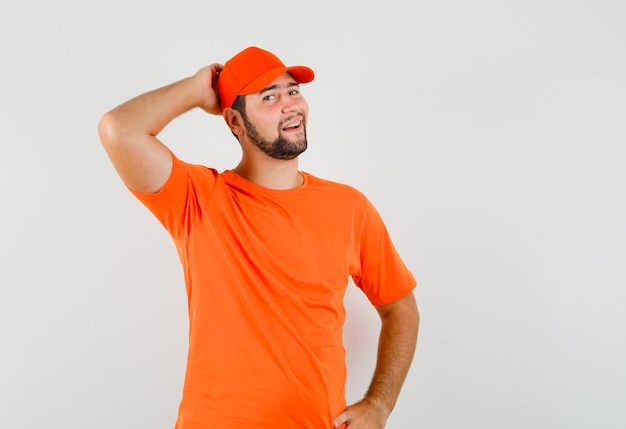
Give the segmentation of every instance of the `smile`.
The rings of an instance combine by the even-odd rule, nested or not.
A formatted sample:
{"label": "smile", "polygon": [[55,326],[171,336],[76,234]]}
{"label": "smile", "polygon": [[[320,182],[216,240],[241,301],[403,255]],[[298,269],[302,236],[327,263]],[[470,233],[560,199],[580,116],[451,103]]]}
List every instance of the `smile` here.
{"label": "smile", "polygon": [[302,123],[302,121],[300,120],[296,122],[294,122],[289,124],[284,127],[283,126],[283,130],[286,130],[299,128]]}

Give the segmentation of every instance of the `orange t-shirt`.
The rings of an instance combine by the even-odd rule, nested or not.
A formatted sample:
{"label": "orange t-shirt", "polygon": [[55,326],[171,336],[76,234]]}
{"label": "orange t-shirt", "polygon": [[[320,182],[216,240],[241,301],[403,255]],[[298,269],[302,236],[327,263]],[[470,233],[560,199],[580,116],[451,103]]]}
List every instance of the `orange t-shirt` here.
{"label": "orange t-shirt", "polygon": [[390,303],[408,294],[417,283],[399,256],[377,211],[361,193],[348,186],[320,179],[305,173],[302,187],[286,190],[272,190],[250,183],[230,170],[220,174],[211,168],[185,163],[173,156],[172,174],[160,192],[153,194],[134,193],[156,216],[173,238],[183,267],[187,292],[190,323],[188,361],[176,429],[256,428],[332,429],[332,421],[345,407],[345,352],[342,341],[342,328],[345,317],[343,299],[350,275],[374,306]]}

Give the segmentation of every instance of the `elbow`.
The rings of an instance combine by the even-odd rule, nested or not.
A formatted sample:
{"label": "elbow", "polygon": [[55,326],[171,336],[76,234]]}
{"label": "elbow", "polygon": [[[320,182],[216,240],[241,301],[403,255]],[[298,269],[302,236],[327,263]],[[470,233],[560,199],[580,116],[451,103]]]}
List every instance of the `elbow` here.
{"label": "elbow", "polygon": [[117,125],[114,116],[111,112],[108,112],[103,115],[98,124],[98,133],[100,140],[103,145],[107,150],[111,148],[117,139],[118,132],[117,131],[118,126]]}

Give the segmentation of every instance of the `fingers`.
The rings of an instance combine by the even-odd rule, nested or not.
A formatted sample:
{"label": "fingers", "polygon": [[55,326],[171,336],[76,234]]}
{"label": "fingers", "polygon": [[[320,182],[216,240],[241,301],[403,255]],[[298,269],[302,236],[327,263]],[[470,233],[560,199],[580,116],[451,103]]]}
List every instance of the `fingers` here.
{"label": "fingers", "polygon": [[210,67],[213,74],[216,80],[223,68],[223,65],[218,63],[215,63],[210,66]]}
{"label": "fingers", "polygon": [[346,426],[342,426],[342,425],[347,424],[349,420],[349,416],[347,412],[345,411],[341,413],[334,419],[333,424],[336,429],[338,429]]}
{"label": "fingers", "polygon": [[217,81],[219,77],[220,72],[222,71],[223,67],[220,63],[215,63],[210,66],[212,74],[212,88],[217,91]]}
{"label": "fingers", "polygon": [[386,420],[386,417],[382,411],[366,400],[362,400],[349,406],[333,420],[334,429],[354,428],[355,429],[384,429]]}

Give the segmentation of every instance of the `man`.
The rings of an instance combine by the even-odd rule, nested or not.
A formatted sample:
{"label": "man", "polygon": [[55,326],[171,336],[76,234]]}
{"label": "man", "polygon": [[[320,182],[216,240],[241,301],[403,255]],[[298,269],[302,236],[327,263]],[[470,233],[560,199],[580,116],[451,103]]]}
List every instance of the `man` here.
{"label": "man", "polygon": [[[303,66],[286,67],[273,53],[251,46],[224,63],[206,66],[191,77],[139,96],[103,115],[98,134],[120,177],[135,196],[153,212],[173,238],[182,263],[188,295],[190,326],[188,362],[176,429],[212,429],[216,428],[383,429],[397,398],[414,354],[419,317],[413,293],[416,282],[398,255],[376,210],[361,193],[346,185],[323,180],[298,170],[298,155],[306,149],[308,106],[298,87],[314,79],[313,70]],[[169,122],[196,106],[222,117],[241,145],[242,157],[236,168],[219,173],[214,169],[182,162],[156,137]],[[377,365],[369,388],[362,401],[345,406],[345,351],[341,341],[345,311],[342,302],[350,275],[376,308],[381,318]]]}

